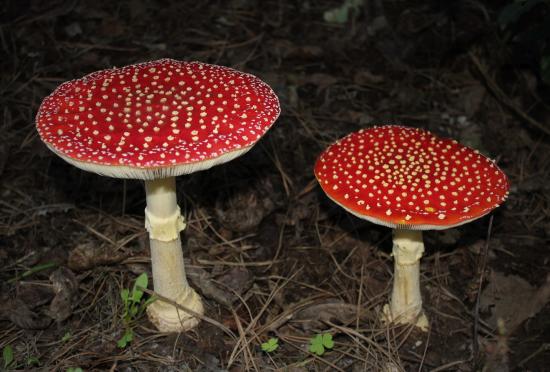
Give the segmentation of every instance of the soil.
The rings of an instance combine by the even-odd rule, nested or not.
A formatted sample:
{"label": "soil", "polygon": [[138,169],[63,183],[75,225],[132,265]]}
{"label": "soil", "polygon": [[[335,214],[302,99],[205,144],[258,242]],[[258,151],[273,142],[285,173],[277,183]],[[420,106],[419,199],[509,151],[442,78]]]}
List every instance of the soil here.
{"label": "soil", "polygon": [[[550,307],[546,293],[550,271],[550,136],[549,90],[541,70],[541,43],[518,43],[515,37],[540,22],[549,11],[542,2],[511,27],[498,22],[507,1],[384,1],[302,1],[72,0],[4,0],[0,5],[0,347],[4,350],[0,368],[15,370],[206,371],[276,370],[295,371],[550,371]],[[143,227],[144,191],[141,181],[112,179],[76,169],[50,152],[38,137],[33,121],[40,102],[60,83],[102,69],[166,57],[225,65],[257,75],[273,88],[281,100],[282,114],[272,129],[250,152],[236,160],[193,175],[178,177],[178,196],[189,225],[182,235],[190,282],[204,298],[207,319],[189,333],[159,334],[143,314],[124,324],[121,289],[131,288],[138,275],[150,272],[147,236]],[[427,129],[439,135],[454,138],[496,160],[512,184],[508,200],[490,215],[452,230],[425,232],[426,253],[421,265],[423,303],[432,327],[425,333],[411,327],[382,325],[379,314],[390,293],[393,267],[390,230],[354,217],[328,199],[319,188],[311,170],[317,157],[326,146],[349,132],[379,124],[400,124]],[[317,334],[332,334],[335,344],[320,356],[309,351],[310,340]],[[494,312],[517,304],[515,289],[527,294],[524,305],[505,319]],[[344,4],[353,4],[342,23],[325,18],[327,11],[342,11]],[[265,353],[260,346],[271,338],[278,339],[278,349]],[[116,344],[129,327],[135,337],[123,348]],[[512,288],[494,297],[494,288]]]}

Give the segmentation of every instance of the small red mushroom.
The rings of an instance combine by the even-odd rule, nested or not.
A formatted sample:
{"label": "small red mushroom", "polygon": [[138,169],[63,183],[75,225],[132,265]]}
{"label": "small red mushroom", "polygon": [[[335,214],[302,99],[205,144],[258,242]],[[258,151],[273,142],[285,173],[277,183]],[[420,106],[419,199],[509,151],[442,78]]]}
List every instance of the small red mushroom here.
{"label": "small red mushroom", "polygon": [[[186,227],[176,199],[175,176],[196,172],[231,160],[250,150],[272,125],[280,113],[279,101],[271,88],[256,77],[229,68],[197,62],[183,62],[167,59],[94,72],[82,78],[64,83],[42,102],[36,118],[36,125],[40,137],[53,152],[76,167],[110,177],[145,180],[147,206],[145,210],[146,224],[150,237],[154,287],[156,292],[200,314],[204,311],[200,298],[188,284],[186,279],[179,233]],[[155,301],[147,310],[151,320],[160,331],[175,332],[190,329],[199,322],[196,317],[162,301]]]}
{"label": "small red mushroom", "polygon": [[501,204],[507,198],[509,186],[508,179],[495,163],[475,150],[466,147],[451,139],[440,138],[425,130],[401,126],[381,126],[358,131],[339,140],[327,148],[319,157],[315,166],[315,175],[325,193],[335,202],[357,217],[394,229],[393,252],[395,259],[394,283],[390,303],[385,312],[389,319],[399,323],[413,323],[425,330],[429,322],[422,310],[419,281],[419,262],[424,250],[421,230],[439,230],[458,226],[483,216]]}

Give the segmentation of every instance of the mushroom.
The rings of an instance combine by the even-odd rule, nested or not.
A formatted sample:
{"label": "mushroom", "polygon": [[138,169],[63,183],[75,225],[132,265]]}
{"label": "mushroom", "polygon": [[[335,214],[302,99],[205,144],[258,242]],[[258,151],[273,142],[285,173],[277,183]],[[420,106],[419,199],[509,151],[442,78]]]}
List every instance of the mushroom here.
{"label": "mushroom", "polygon": [[323,190],[334,202],[358,217],[393,229],[394,282],[390,302],[384,308],[384,320],[402,324],[414,324],[423,330],[428,329],[428,320],[423,311],[420,289],[419,263],[424,250],[422,231],[447,229],[467,223],[485,215],[504,201],[508,194],[509,184],[506,176],[495,163],[475,150],[466,147],[451,139],[440,138],[425,130],[401,126],[379,126],[352,133],[329,146],[319,157],[315,165],[315,175]]}
{"label": "mushroom", "polygon": [[145,180],[146,197],[145,226],[149,234],[154,288],[156,293],[181,305],[187,312],[167,302],[157,300],[148,307],[147,312],[152,323],[162,332],[180,332],[194,327],[199,321],[196,315],[203,315],[203,305],[199,296],[189,285],[186,278],[180,238],[180,232],[186,227],[177,202],[175,176],[196,172],[231,160],[249,151],[274,123],[280,112],[279,100],[269,86],[256,77],[229,68],[197,62],[184,62],[168,59],[162,59],[93,73],[82,78],[64,83],[42,102],[36,118],[36,126],[41,139],[56,154],[71,164],[84,170],[116,178]]}

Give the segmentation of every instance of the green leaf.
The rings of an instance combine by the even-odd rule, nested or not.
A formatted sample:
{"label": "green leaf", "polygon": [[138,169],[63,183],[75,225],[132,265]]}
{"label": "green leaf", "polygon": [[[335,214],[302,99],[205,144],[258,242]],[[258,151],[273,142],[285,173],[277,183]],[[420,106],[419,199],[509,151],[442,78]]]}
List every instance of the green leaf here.
{"label": "green leaf", "polygon": [[138,277],[134,283],[132,290],[131,297],[132,302],[137,303],[139,303],[144,293],[142,289],[146,289],[148,284],[148,278],[146,273],[142,273],[142,274],[138,276]]}
{"label": "green leaf", "polygon": [[275,351],[278,347],[278,339],[276,338],[271,338],[266,342],[261,344],[261,349],[266,352],[271,352]]}
{"label": "green leaf", "polygon": [[322,335],[322,343],[324,347],[328,349],[332,349],[334,346],[334,342],[332,338],[332,335],[328,333],[326,333]]}
{"label": "green leaf", "polygon": [[348,7],[340,7],[342,8],[337,8],[326,11],[324,13],[323,17],[326,22],[332,23],[343,24],[347,22],[348,18]]}
{"label": "green leaf", "polygon": [[328,333],[318,334],[311,338],[310,341],[309,351],[316,354],[320,356],[324,354],[326,350],[324,349],[332,349],[334,346],[334,342],[332,338],[332,335]]}
{"label": "green leaf", "polygon": [[117,342],[117,346],[122,349],[126,347],[127,345],[127,341],[125,337],[126,336],[122,336]]}
{"label": "green leaf", "polygon": [[83,372],[82,368],[78,367],[69,367],[66,372]]}
{"label": "green leaf", "polygon": [[321,334],[317,334],[317,335],[310,339],[310,342],[309,351],[316,354],[320,356],[324,354],[325,350],[325,349],[323,345],[323,339]]}
{"label": "green leaf", "polygon": [[120,293],[121,298],[125,304],[128,302],[129,296],[129,290],[127,289],[122,289]]}
{"label": "green leaf", "polygon": [[117,346],[120,348],[125,348],[133,339],[133,330],[131,329],[127,329],[124,334],[117,342]]}
{"label": "green leaf", "polygon": [[309,347],[309,351],[315,354],[320,356],[324,354],[325,350],[323,345],[321,344],[311,344]]}
{"label": "green leaf", "polygon": [[3,357],[4,369],[8,368],[13,362],[14,361],[13,348],[12,349],[11,345],[6,345],[3,349]]}
{"label": "green leaf", "polygon": [[150,297],[144,302],[143,306],[146,307],[150,304],[156,301],[158,299],[154,297]]}
{"label": "green leaf", "polygon": [[26,362],[27,366],[40,366],[40,362],[38,358],[34,356],[31,356],[27,358]]}
{"label": "green leaf", "polygon": [[134,290],[133,292],[132,290],[132,297],[131,299],[132,303],[136,304],[140,302],[143,295],[143,292],[138,290]]}
{"label": "green leaf", "polygon": [[335,8],[328,10],[324,12],[323,17],[326,22],[333,23],[343,24],[347,22],[349,17],[349,12],[354,9],[356,13],[364,3],[364,0],[345,0],[340,7]]}
{"label": "green leaf", "polygon": [[133,292],[134,291],[139,290],[137,291],[143,292],[142,288],[143,289],[147,289],[148,283],[148,278],[147,273],[141,273],[143,274],[139,275],[134,284]]}
{"label": "green leaf", "polygon": [[66,341],[70,340],[71,336],[72,336],[70,332],[68,330],[63,336],[61,340],[61,341],[66,342]]}
{"label": "green leaf", "polygon": [[14,282],[30,276],[41,271],[56,267],[59,264],[52,262],[47,262],[49,263],[40,264],[33,267],[28,270],[27,270],[20,275],[13,278],[8,281],[9,282]]}

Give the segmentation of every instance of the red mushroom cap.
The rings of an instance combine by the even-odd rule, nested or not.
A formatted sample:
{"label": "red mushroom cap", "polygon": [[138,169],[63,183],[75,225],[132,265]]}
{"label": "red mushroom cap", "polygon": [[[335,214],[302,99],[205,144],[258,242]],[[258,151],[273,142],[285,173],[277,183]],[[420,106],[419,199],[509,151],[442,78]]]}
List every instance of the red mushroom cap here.
{"label": "red mushroom cap", "polygon": [[422,230],[443,229],[460,225],[485,215],[504,201],[508,195],[509,184],[506,176],[493,161],[451,139],[440,138],[425,130],[400,126],[381,126],[355,132],[341,139],[327,148],[320,156],[315,165],[315,175],[326,194],[339,205],[359,217],[387,227]]}
{"label": "red mushroom cap", "polygon": [[101,71],[61,85],[43,101],[36,118],[37,129],[43,141],[57,154],[72,164],[83,169],[110,176],[124,178],[153,179],[189,173],[231,160],[249,150],[272,125],[280,113],[279,101],[271,88],[256,77],[229,68],[196,62],[182,62],[169,59],[165,59]]}

